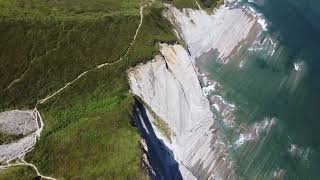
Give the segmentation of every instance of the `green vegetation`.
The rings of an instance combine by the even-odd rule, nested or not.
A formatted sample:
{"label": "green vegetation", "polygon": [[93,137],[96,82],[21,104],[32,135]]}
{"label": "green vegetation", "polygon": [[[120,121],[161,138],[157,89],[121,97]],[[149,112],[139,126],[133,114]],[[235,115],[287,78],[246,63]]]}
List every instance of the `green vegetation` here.
{"label": "green vegetation", "polygon": [[137,98],[139,102],[143,104],[143,105],[149,112],[152,116],[154,120],[152,123],[156,126],[157,126],[160,132],[171,142],[172,142],[171,135],[172,135],[171,130],[168,124],[152,110],[153,109],[140,98],[136,96],[136,100]]}
{"label": "green vegetation", "polygon": [[[125,15],[132,15],[138,13],[140,0],[126,0],[122,1],[110,0],[96,0],[90,1],[78,0],[56,1],[29,0],[0,0],[1,15],[6,16],[13,18],[17,18],[18,16],[22,16],[28,14],[29,17],[33,18],[36,16],[46,16],[46,18],[55,18],[58,16],[62,18],[83,17],[92,18],[99,17],[103,15],[114,15],[118,14]],[[27,16],[23,18],[28,18]]]}
{"label": "green vegetation", "polygon": [[153,122],[159,129],[164,136],[171,142],[172,142],[171,137],[171,131],[169,125],[158,116],[154,113],[152,113],[153,116],[155,121]]}
{"label": "green vegetation", "polygon": [[0,144],[6,144],[17,140],[23,137],[23,135],[13,135],[5,134],[0,132]]}
{"label": "green vegetation", "polygon": [[0,180],[22,180],[20,179],[29,180],[36,180],[41,178],[38,178],[36,173],[34,169],[28,166],[14,166],[16,167],[11,167],[7,169],[3,170],[0,170]]}
{"label": "green vegetation", "polygon": [[[128,90],[126,69],[150,59],[159,52],[157,47],[159,42],[171,42],[177,40],[172,32],[170,23],[162,17],[161,12],[163,7],[161,2],[157,1],[144,11],[144,20],[136,41],[128,54],[122,61],[118,61],[125,53],[134,35],[140,20],[139,11],[139,2],[135,0],[122,1],[108,0],[95,0],[91,1],[77,0],[62,1],[18,0],[12,1],[0,0],[0,47],[1,51],[0,62],[0,110],[33,108],[37,101],[56,91],[83,72],[106,62],[116,62],[111,65],[92,71],[83,77],[46,103],[38,107],[45,124],[40,140],[33,151],[27,155],[26,160],[36,165],[42,174],[58,178],[95,179],[102,177],[106,179],[148,179],[141,163],[140,137],[136,128],[131,127],[129,120],[133,104],[133,99]],[[12,180],[18,177],[28,178],[35,175],[28,171],[19,167],[14,167],[1,172],[1,177],[7,177]]]}
{"label": "green vegetation", "polygon": [[198,7],[195,1],[196,0],[162,0],[166,3],[169,3],[174,5],[175,6],[180,9],[185,8],[189,8],[198,9]]}
{"label": "green vegetation", "polygon": [[209,10],[213,10],[212,9],[221,5],[224,3],[224,0],[197,0],[202,8]]}
{"label": "green vegetation", "polygon": [[212,9],[221,5],[224,3],[224,0],[162,0],[166,3],[169,3],[174,5],[175,6],[180,9],[185,8],[199,9],[198,8],[197,2],[203,9],[209,11],[207,12],[212,13]]}

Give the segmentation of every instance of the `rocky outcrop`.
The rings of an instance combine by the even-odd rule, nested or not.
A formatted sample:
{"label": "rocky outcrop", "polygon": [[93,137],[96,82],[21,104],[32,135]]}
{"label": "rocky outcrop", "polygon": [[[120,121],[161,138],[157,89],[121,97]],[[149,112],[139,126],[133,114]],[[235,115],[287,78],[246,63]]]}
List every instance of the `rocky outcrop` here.
{"label": "rocky outcrop", "polygon": [[43,126],[42,120],[40,114],[37,109],[32,110],[34,111],[29,110],[25,111],[16,110],[12,111],[8,111],[0,113],[0,132],[3,133],[17,135],[23,135],[25,136],[15,142],[7,144],[0,144],[0,169],[7,166],[2,166],[3,163],[8,163],[13,160],[17,158],[21,158],[28,152],[32,150],[38,139],[42,130]]}
{"label": "rocky outcrop", "polygon": [[[173,45],[161,44],[160,49],[163,56],[157,56],[154,60],[130,70],[128,74],[132,93],[139,97],[145,103],[145,107],[149,107],[152,112],[147,112],[153,130],[155,134],[171,152],[174,159],[178,164],[182,178],[187,179],[212,179],[216,178],[229,179],[236,179],[232,168],[232,164],[227,157],[228,153],[228,149],[222,142],[219,137],[219,130],[215,124],[208,100],[203,94],[197,74],[192,64],[193,60],[182,46],[178,45]],[[168,125],[170,133],[170,138],[166,137],[159,127],[156,126],[155,119]],[[149,129],[144,125],[144,129]]]}
{"label": "rocky outcrop", "polygon": [[226,6],[221,6],[217,9],[215,9],[214,13],[210,15],[205,10],[183,9],[182,11],[170,5],[167,5],[167,9],[163,14],[168,18],[178,31],[180,36],[186,43],[191,54],[194,58],[198,57],[205,53],[209,52],[211,50],[217,50],[219,54],[219,58],[226,61],[232,53],[238,47],[240,42],[244,41],[248,38],[249,34],[256,34],[254,33],[250,33],[258,23],[258,18],[249,14],[246,9],[240,8],[230,8]]}
{"label": "rocky outcrop", "polygon": [[[157,56],[151,61],[130,70],[128,74],[132,93],[139,97],[143,105],[136,113],[141,118],[136,118],[138,126],[146,142],[146,148],[150,155],[149,161],[150,166],[154,168],[153,175],[167,179],[179,179],[177,173],[184,179],[237,179],[230,156],[230,149],[221,138],[224,137],[219,129],[218,122],[214,120],[207,95],[215,89],[217,84],[202,89],[195,66],[195,59],[206,53],[213,53],[218,52],[218,59],[224,64],[241,48],[249,48],[264,27],[259,24],[259,17],[250,14],[248,9],[231,8],[226,5],[220,7],[211,15],[202,10],[185,9],[180,10],[168,4],[164,15],[169,19],[176,29],[177,34],[185,43],[188,49],[184,49],[181,45],[174,45],[160,44],[160,50],[163,56]],[[226,123],[233,126],[233,117],[234,105],[228,103],[219,96],[214,96],[210,98],[213,109],[221,114]],[[232,5],[236,3],[229,1],[225,4]],[[141,112],[146,115],[142,119]],[[247,46],[240,46],[240,44],[247,44]],[[170,168],[178,165],[178,168]]]}
{"label": "rocky outcrop", "polygon": [[0,113],[0,133],[14,135],[27,135],[37,130],[38,126],[37,122],[35,121],[34,120],[34,115],[32,111],[25,111],[16,110],[12,111],[8,111]]}

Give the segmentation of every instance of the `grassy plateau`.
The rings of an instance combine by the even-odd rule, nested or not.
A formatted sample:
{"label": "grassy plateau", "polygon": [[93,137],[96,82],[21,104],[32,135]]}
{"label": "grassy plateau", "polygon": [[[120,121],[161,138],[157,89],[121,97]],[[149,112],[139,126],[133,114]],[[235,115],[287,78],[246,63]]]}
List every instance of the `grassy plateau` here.
{"label": "grassy plateau", "polygon": [[[26,160],[34,164],[43,175],[50,176],[60,179],[147,179],[148,176],[142,166],[141,160],[142,154],[139,143],[140,137],[137,129],[130,124],[130,116],[134,102],[133,98],[129,91],[126,71],[130,68],[149,60],[159,53],[158,42],[170,42],[177,41],[170,24],[162,15],[163,2],[170,3],[179,8],[198,8],[195,0],[178,0],[168,1],[156,0],[151,4],[152,0],[4,0],[0,0],[0,111],[15,109],[33,109],[39,100],[48,96],[79,76],[83,72],[92,70],[45,103],[37,106],[41,114],[45,124],[41,137],[33,151],[27,154]],[[20,166],[16,166],[0,171],[0,179],[39,179],[32,168]],[[134,44],[130,46],[140,21],[140,4],[147,5],[143,12],[143,21]],[[204,7],[211,7],[217,1],[197,1]],[[16,139],[5,135],[0,135],[1,142],[6,142]],[[104,62],[110,64],[98,69],[93,69]],[[129,47],[129,53],[125,55]]]}
{"label": "grassy plateau", "polygon": [[[38,100],[48,96],[74,79],[83,72],[91,69],[102,63],[113,63],[100,69],[93,70],[47,102],[38,106],[45,124],[40,140],[33,151],[27,155],[26,160],[31,163],[35,164],[42,174],[60,179],[147,179],[147,174],[143,169],[141,161],[140,138],[136,128],[132,127],[130,123],[130,115],[133,104],[133,98],[128,89],[126,69],[151,59],[154,55],[158,54],[158,43],[175,41],[176,39],[172,32],[170,23],[162,17],[161,13],[163,6],[161,1],[155,1],[152,5],[145,8],[143,22],[135,42],[127,55],[118,61],[125,54],[134,36],[140,21],[140,0],[93,0],[89,1],[81,0],[44,1],[40,0],[0,0],[0,107],[1,111],[13,109],[32,109]],[[0,179],[35,179],[36,175],[32,168],[17,166],[0,171]]]}

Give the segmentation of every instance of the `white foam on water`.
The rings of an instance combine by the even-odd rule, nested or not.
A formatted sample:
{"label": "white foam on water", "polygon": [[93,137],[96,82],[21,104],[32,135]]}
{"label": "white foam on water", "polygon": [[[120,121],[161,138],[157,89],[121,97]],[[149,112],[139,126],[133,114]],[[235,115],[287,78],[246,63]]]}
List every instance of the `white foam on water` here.
{"label": "white foam on water", "polygon": [[236,106],[235,105],[231,103],[226,101],[222,96],[218,95],[213,95],[208,99],[210,99],[211,105],[220,115],[224,124],[225,125],[229,127],[234,127],[235,125],[235,121],[234,123],[235,118],[234,114],[233,114],[236,108]]}
{"label": "white foam on water", "polygon": [[252,51],[257,52],[261,51],[265,48],[261,47],[252,47],[248,48],[248,51]]}
{"label": "white foam on water", "polygon": [[218,104],[214,103],[212,106],[218,111],[220,111],[220,108]]}
{"label": "white foam on water", "polygon": [[216,95],[212,97],[217,97],[219,100],[223,102],[223,104],[227,105],[233,108],[237,107],[235,105],[231,103],[226,101],[227,100],[224,100],[222,96],[218,95]]}
{"label": "white foam on water", "polygon": [[301,162],[304,163],[308,163],[310,159],[310,156],[312,152],[312,149],[309,147],[303,147],[296,144],[290,144],[290,147],[288,149],[289,154],[291,154],[291,156],[298,158],[302,160]]}
{"label": "white foam on water", "polygon": [[271,44],[273,47],[271,55],[272,57],[274,55],[276,47],[277,47],[277,43],[272,40],[273,39],[269,37],[269,40]]}
{"label": "white foam on water", "polygon": [[245,143],[245,142],[253,140],[255,138],[251,135],[253,134],[248,133],[250,134],[244,134],[242,133],[238,136],[240,137],[236,140],[235,145],[237,147],[239,147]]}
{"label": "white foam on water", "polygon": [[283,179],[283,177],[284,177],[286,172],[284,172],[286,171],[282,169],[278,169],[274,171],[273,174],[274,179]]}
{"label": "white foam on water", "polygon": [[[272,39],[268,34],[266,38],[265,36],[261,34],[261,31],[257,36],[255,41],[253,43],[248,49],[248,51],[257,52],[262,52],[268,55],[273,56],[275,54],[277,46],[277,40]],[[264,40],[261,42],[262,38]]]}
{"label": "white foam on water", "polygon": [[239,68],[243,68],[245,64],[245,60],[242,60],[239,64]]}
{"label": "white foam on water", "polygon": [[245,10],[246,8],[250,13],[250,14],[256,18],[257,18],[257,23],[259,23],[261,27],[264,30],[262,31],[267,31],[268,29],[268,24],[262,13],[259,13],[257,10],[250,6],[245,6]]}
{"label": "white foam on water", "polygon": [[302,61],[300,62],[295,62],[294,65],[294,70],[298,72],[302,71],[303,68],[305,63]]}
{"label": "white foam on water", "polygon": [[276,125],[276,118],[265,118],[263,121],[254,123],[254,124],[250,126],[242,124],[243,125],[239,125],[242,126],[245,130],[241,132],[238,138],[234,143],[234,146],[237,148],[249,141],[255,141],[259,139],[264,132],[265,132],[269,133],[272,128]]}
{"label": "white foam on water", "polygon": [[202,88],[203,92],[205,96],[208,96],[216,91],[216,88],[217,84],[218,83],[214,82],[213,83],[207,86]]}
{"label": "white foam on water", "polygon": [[289,150],[287,150],[291,153],[296,153],[298,150],[298,146],[295,144],[291,144]]}
{"label": "white foam on water", "polygon": [[257,22],[261,25],[261,26],[264,31],[267,31],[267,27],[268,25],[265,19],[263,17],[262,19],[260,15]]}

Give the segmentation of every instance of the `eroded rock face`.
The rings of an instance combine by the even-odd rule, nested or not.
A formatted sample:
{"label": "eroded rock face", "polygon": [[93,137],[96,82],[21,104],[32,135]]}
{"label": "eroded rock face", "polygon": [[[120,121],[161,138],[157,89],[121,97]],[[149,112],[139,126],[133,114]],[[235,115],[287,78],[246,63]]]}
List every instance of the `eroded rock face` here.
{"label": "eroded rock face", "polygon": [[[216,126],[213,119],[208,100],[203,93],[198,78],[197,74],[192,64],[193,60],[182,46],[178,45],[173,45],[161,44],[160,50],[163,56],[157,56],[154,60],[133,69],[129,72],[129,80],[132,93],[140,97],[148,107],[150,107],[157,117],[169,125],[171,136],[171,141],[161,132],[154,122],[151,123],[156,134],[172,152],[173,156],[178,163],[181,174],[184,179],[210,179],[214,178],[231,179],[235,179],[232,164],[228,159],[228,149],[219,138],[219,131]],[[149,119],[153,122],[154,117]]]}
{"label": "eroded rock face", "polygon": [[27,135],[37,130],[38,126],[37,122],[33,119],[35,119],[33,111],[25,111],[15,110],[13,111],[8,111],[0,113],[0,133],[14,135]]}
{"label": "eroded rock face", "polygon": [[36,142],[35,135],[33,134],[31,134],[27,136],[22,138],[16,142],[12,142],[14,143],[0,145],[0,164],[7,161],[11,161],[11,160],[24,155],[27,152],[32,149]]}
{"label": "eroded rock face", "polygon": [[43,126],[42,121],[40,114],[37,109],[30,110],[22,111],[18,110],[8,111],[0,113],[0,132],[5,134],[18,135],[23,135],[24,137],[8,144],[0,144],[0,165],[5,162],[9,162],[14,159],[24,156],[27,152],[31,151],[40,135]]}
{"label": "eroded rock face", "polygon": [[195,58],[200,56],[205,53],[209,52],[211,50],[217,50],[219,53],[219,58],[225,61],[232,53],[236,49],[240,42],[245,41],[256,24],[258,19],[248,14],[245,9],[235,8],[229,8],[225,6],[222,6],[215,10],[213,14],[209,15],[205,10],[184,9],[181,11],[173,6],[167,4],[167,9],[164,14],[178,30],[181,37],[186,43],[191,54]]}

